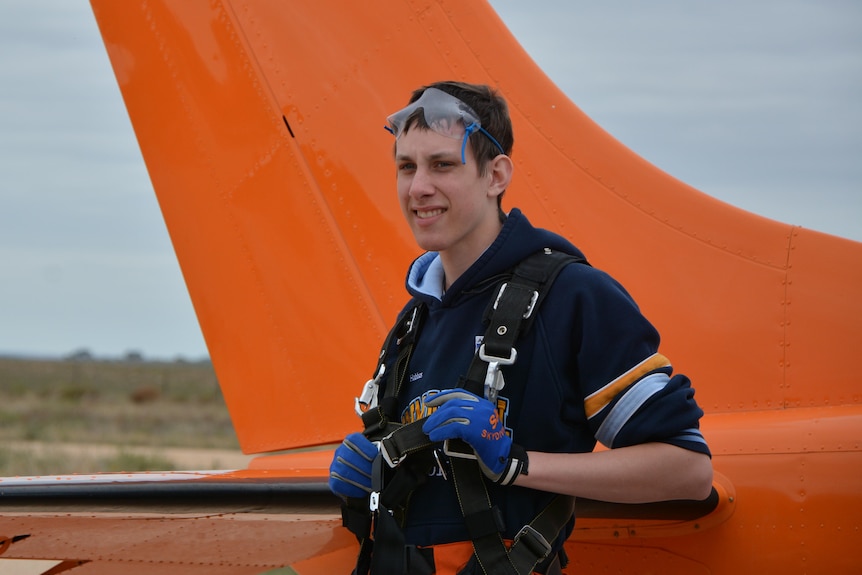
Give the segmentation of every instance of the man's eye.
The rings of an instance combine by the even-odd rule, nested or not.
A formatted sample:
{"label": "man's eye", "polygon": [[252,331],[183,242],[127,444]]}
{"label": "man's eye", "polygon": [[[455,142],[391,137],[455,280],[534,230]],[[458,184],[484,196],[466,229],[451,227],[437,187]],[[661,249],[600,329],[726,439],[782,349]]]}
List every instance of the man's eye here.
{"label": "man's eye", "polygon": [[412,171],[416,169],[416,165],[413,163],[409,162],[405,162],[398,165],[398,171]]}

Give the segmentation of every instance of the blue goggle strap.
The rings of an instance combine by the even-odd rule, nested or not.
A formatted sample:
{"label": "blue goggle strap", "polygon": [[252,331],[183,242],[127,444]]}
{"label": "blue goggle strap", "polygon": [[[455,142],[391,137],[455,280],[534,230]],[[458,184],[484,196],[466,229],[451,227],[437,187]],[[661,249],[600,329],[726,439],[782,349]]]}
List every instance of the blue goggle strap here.
{"label": "blue goggle strap", "polygon": [[479,131],[492,141],[493,144],[497,147],[501,154],[505,154],[505,152],[497,140],[487,131],[474,121],[468,126],[466,126],[462,146],[461,152],[462,164],[466,164],[466,159],[465,154],[467,142],[470,135],[475,131]]}

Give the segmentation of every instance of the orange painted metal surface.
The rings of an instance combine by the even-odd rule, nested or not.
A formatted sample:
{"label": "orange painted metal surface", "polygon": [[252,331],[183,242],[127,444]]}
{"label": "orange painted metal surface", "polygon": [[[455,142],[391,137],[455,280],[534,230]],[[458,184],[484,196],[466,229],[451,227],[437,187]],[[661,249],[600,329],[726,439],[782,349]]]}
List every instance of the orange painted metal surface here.
{"label": "orange painted metal surface", "polygon": [[[173,517],[161,515],[108,512],[104,513],[79,513],[41,513],[4,519],[4,528],[26,530],[31,537],[12,544],[9,552],[0,559],[13,555],[16,559],[47,558],[70,558],[78,564],[69,573],[77,575],[175,574],[256,575],[294,563],[316,564],[327,561],[330,554],[345,555],[355,552],[352,536],[340,529],[340,516],[321,517],[297,515],[262,515],[250,522],[243,513]],[[309,570],[298,573],[327,573],[319,570]],[[340,573],[335,567],[329,573]]]}
{"label": "orange painted metal surface", "polygon": [[[255,453],[327,444],[360,427],[351,403],[373,368],[381,339],[402,303],[405,267],[417,252],[395,200],[390,135],[382,129],[386,114],[402,106],[414,86],[450,78],[497,85],[508,99],[515,128],[515,177],[503,207],[521,207],[535,224],[563,233],[628,288],[663,335],[663,353],[693,380],[706,415],[701,425],[714,453],[720,507],[699,521],[581,519],[567,548],[578,573],[852,573],[862,565],[862,393],[857,356],[862,339],[862,244],[754,216],[704,195],[642,160],[593,123],[537,68],[486,3],[450,0],[383,0],[364,4],[334,0],[306,2],[152,0],[133,4],[91,0],[243,449]],[[88,559],[73,572],[176,573],[255,573],[289,563],[298,574],[349,572],[356,546],[329,511],[274,517],[251,510],[209,516],[137,516],[118,509],[102,514],[0,513],[0,543],[25,532],[32,536],[6,546],[2,557]],[[326,477],[330,451],[261,456],[229,477],[241,481]]]}
{"label": "orange painted metal surface", "polygon": [[367,6],[333,0],[313,3],[225,2],[210,5],[163,1],[128,6],[95,1],[95,11],[244,451],[259,452],[335,441],[358,426],[350,401],[370,374],[381,338],[403,302],[403,275],[416,249],[395,201],[390,135],[382,129],[386,114],[402,105],[412,87],[449,76],[499,86],[510,102],[516,133],[514,180],[503,205],[521,207],[535,223],[563,233],[629,289],[663,334],[665,354],[695,381],[700,402],[712,413],[817,405],[862,404],[853,356],[862,341],[862,245],[761,218],[710,198],[661,172],[622,146],[576,108],[529,59],[489,6],[479,2],[388,1]]}

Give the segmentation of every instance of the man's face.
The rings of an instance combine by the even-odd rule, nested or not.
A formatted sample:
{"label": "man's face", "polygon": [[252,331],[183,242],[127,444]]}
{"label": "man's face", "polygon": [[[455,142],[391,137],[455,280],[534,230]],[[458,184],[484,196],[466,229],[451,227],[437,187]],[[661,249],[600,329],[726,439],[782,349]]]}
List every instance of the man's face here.
{"label": "man's face", "polygon": [[466,165],[461,160],[461,140],[447,137],[430,130],[419,129],[414,126],[396,140],[395,155],[398,197],[402,211],[420,248],[441,253],[441,257],[457,257],[459,261],[472,262],[492,243],[500,229],[496,198],[499,192],[492,184],[491,174],[480,175],[470,144],[466,149]]}

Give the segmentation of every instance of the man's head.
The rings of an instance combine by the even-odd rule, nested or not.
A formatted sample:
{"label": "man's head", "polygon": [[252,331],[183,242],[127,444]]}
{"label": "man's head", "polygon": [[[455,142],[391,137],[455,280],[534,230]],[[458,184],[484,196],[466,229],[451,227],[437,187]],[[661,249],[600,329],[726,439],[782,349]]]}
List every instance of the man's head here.
{"label": "man's head", "polygon": [[[476,161],[476,167],[481,175],[485,174],[491,161],[500,154],[511,156],[514,142],[514,135],[506,101],[496,90],[486,85],[452,81],[441,81],[416,89],[412,94],[407,107],[389,116],[389,129],[397,138],[411,129],[433,130],[449,137],[462,139],[462,162],[465,162],[464,150],[468,142]],[[506,220],[501,206],[502,197],[501,193],[497,200],[500,221]]]}
{"label": "man's head", "polygon": [[396,137],[394,154],[399,204],[420,248],[440,253],[447,279],[457,278],[495,239],[506,217],[500,207],[500,198],[511,181],[512,163],[507,152],[511,151],[513,139],[505,101],[487,87],[449,82],[442,82],[416,90],[408,106],[389,117],[389,128]]}

